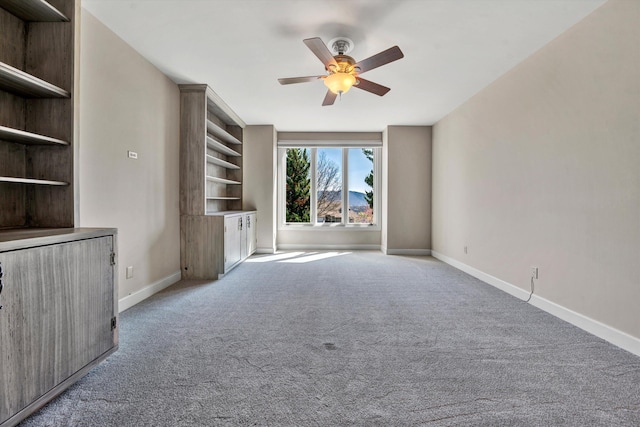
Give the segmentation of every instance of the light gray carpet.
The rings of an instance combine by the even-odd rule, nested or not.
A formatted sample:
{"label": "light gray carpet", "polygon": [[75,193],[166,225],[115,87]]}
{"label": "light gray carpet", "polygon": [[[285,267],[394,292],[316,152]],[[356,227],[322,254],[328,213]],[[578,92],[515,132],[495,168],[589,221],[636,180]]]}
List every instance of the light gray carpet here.
{"label": "light gray carpet", "polygon": [[270,258],[254,257],[217,282],[182,282],[122,313],[120,320],[120,351],[24,423],[22,427],[49,426],[352,426],[640,426],[640,359],[432,258],[387,256],[374,252],[357,252],[308,262],[301,256],[275,262],[255,262]]}

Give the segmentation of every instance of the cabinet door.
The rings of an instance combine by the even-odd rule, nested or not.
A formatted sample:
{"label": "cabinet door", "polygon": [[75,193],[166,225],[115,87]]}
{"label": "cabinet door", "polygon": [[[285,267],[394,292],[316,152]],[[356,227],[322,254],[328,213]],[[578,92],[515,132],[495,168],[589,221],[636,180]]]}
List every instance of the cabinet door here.
{"label": "cabinet door", "polygon": [[247,227],[247,256],[251,255],[256,251],[257,245],[257,230],[256,217],[257,219],[256,213],[251,213],[246,215]]}
{"label": "cabinet door", "polygon": [[242,224],[241,222],[242,227],[240,235],[241,255],[241,260],[243,260],[249,255],[247,254],[248,248],[247,236],[248,222],[248,216],[243,214],[242,217]]}
{"label": "cabinet door", "polygon": [[74,242],[0,253],[0,261],[4,275],[3,280],[4,288],[0,297],[0,359],[0,423],[17,412],[114,346],[114,332],[111,327],[111,320],[114,315],[114,269],[110,261],[113,244],[113,237],[102,237]]}
{"label": "cabinet door", "polygon": [[224,220],[225,227],[224,240],[224,255],[225,259],[224,266],[225,274],[232,267],[241,260],[241,246],[240,242],[242,229],[241,225],[242,219],[242,215],[236,215],[234,216],[226,216]]}

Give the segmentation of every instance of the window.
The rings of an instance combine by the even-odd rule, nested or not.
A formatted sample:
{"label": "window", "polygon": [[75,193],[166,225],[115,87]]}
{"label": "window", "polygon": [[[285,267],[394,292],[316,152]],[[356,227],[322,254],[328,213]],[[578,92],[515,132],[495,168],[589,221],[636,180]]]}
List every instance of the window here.
{"label": "window", "polygon": [[376,225],[377,214],[377,165],[380,149],[376,147],[294,147],[280,148],[280,210],[281,224],[294,225],[336,226],[358,227]]}
{"label": "window", "polygon": [[291,223],[306,223],[310,222],[311,205],[310,194],[311,189],[310,182],[311,173],[310,168],[310,149],[301,148],[286,149],[286,187],[285,191],[286,203],[285,207],[286,211],[286,222]]}
{"label": "window", "polygon": [[352,224],[373,224],[374,184],[374,149],[370,148],[348,148],[349,176],[348,200],[349,212],[348,222]]}
{"label": "window", "polygon": [[316,223],[342,223],[342,150],[341,148],[318,148],[316,151],[316,191],[317,195],[316,212]]}

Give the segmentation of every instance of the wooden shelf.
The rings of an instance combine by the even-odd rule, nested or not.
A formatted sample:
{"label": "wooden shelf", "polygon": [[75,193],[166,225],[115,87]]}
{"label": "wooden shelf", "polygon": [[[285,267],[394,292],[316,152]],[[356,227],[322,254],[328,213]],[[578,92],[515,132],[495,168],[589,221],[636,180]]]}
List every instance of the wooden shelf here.
{"label": "wooden shelf", "polygon": [[219,126],[213,122],[207,119],[207,131],[210,133],[226,142],[233,144],[240,145],[242,144],[242,142],[230,134],[224,129]]}
{"label": "wooden shelf", "polygon": [[230,197],[220,196],[218,197],[206,197],[207,200],[240,200],[240,198],[238,197]]}
{"label": "wooden shelf", "polygon": [[222,154],[230,156],[239,157],[242,155],[237,152],[226,146],[220,142],[208,136],[207,137],[207,146],[212,149]]}
{"label": "wooden shelf", "polygon": [[206,176],[206,179],[209,181],[218,183],[223,184],[234,185],[238,185],[242,184],[241,182],[213,176]]}
{"label": "wooden shelf", "polygon": [[237,165],[236,165],[224,160],[210,155],[206,155],[207,161],[209,163],[229,169],[239,169],[241,168]]}
{"label": "wooden shelf", "polygon": [[56,145],[69,146],[68,142],[58,139],[38,134],[28,132],[3,126],[0,126],[0,140],[24,144],[35,145]]}
{"label": "wooden shelf", "polygon": [[70,93],[65,90],[58,87],[25,72],[0,62],[0,89],[23,97],[44,98],[70,98]]}
{"label": "wooden shelf", "polygon": [[69,22],[69,18],[45,0],[0,0],[0,6],[14,15],[25,21],[46,22]]}
{"label": "wooden shelf", "polygon": [[24,184],[48,185],[51,186],[65,186],[70,185],[66,182],[48,180],[34,179],[24,178],[6,177],[0,176],[0,182]]}

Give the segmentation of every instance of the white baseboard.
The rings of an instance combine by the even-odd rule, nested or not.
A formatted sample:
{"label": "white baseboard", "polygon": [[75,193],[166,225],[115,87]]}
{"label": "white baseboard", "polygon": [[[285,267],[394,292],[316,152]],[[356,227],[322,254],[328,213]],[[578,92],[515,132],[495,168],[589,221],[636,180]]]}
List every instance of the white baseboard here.
{"label": "white baseboard", "polygon": [[272,248],[266,248],[268,247],[263,248],[257,247],[255,253],[258,254],[274,254],[276,251]]}
{"label": "white baseboard", "polygon": [[380,251],[380,245],[352,244],[354,245],[320,245],[298,244],[279,244],[277,248],[278,251],[285,250],[307,250],[305,251],[314,250],[333,251],[340,250],[373,250]]}
{"label": "white baseboard", "polygon": [[[534,294],[530,301],[532,305],[552,315],[611,343],[640,357],[640,339],[631,335],[595,320]],[[514,285],[497,278],[452,258],[446,256],[435,251],[432,251],[432,256],[493,286],[522,300],[528,299],[530,293]]]}
{"label": "white baseboard", "polygon": [[177,282],[181,279],[181,271],[177,271],[147,286],[140,290],[120,299],[118,305],[119,311],[120,313],[128,309],[153,295],[158,292]]}
{"label": "white baseboard", "polygon": [[507,293],[520,299],[525,300],[529,298],[529,292],[509,283],[481,271],[477,269],[452,258],[446,256],[432,250],[432,256],[438,259],[487,283]]}
{"label": "white baseboard", "polygon": [[383,252],[388,255],[399,255],[422,256],[427,256],[431,255],[431,249],[387,249]]}
{"label": "white baseboard", "polygon": [[640,339],[576,312],[534,294],[531,299],[530,303],[536,307],[553,315],[617,346],[640,357]]}

